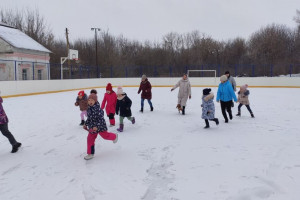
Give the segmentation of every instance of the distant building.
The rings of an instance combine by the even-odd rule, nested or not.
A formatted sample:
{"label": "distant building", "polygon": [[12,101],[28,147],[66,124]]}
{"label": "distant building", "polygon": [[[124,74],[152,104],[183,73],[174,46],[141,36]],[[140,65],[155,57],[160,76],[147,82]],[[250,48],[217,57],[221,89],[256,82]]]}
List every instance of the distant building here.
{"label": "distant building", "polygon": [[47,80],[50,75],[50,68],[49,64],[50,56],[51,51],[50,51],[27,35],[21,31],[4,23],[0,22],[0,81],[17,80]]}

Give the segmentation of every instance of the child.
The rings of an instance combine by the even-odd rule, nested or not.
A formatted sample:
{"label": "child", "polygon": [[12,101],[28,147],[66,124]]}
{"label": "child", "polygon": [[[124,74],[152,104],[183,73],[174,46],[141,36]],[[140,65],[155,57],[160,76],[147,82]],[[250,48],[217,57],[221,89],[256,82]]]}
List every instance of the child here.
{"label": "child", "polygon": [[90,92],[91,95],[92,93],[97,95],[97,90],[96,89],[92,89]]}
{"label": "child", "polygon": [[132,102],[128,97],[124,91],[123,93],[122,87],[119,86],[117,92],[117,97],[116,114],[118,115],[120,110],[120,126],[117,130],[120,132],[123,132],[124,126],[124,125],[123,121],[125,117],[132,122],[133,125],[135,122],[135,118],[130,116],[132,115],[130,107],[131,107],[132,103]]}
{"label": "child", "polygon": [[2,105],[3,101],[2,97],[0,95],[0,130],[4,136],[8,138],[9,141],[12,146],[12,150],[11,153],[16,153],[21,146],[22,144],[16,141],[14,137],[8,129],[8,119],[6,114],[4,110]]}
{"label": "child", "polygon": [[[106,87],[106,94],[105,92],[104,97],[101,106],[102,111],[105,108],[107,116],[109,117],[110,127],[115,126],[115,121],[114,117],[115,113],[117,100],[117,96],[115,92],[112,90],[112,86],[111,83],[108,83]],[[106,107],[105,105],[106,103]]]}
{"label": "child", "polygon": [[81,123],[78,125],[84,125],[84,116],[87,116],[87,110],[88,106],[87,95],[83,92],[85,91],[79,91],[78,96],[76,99],[75,106],[79,106],[81,112],[80,117],[81,115]]}
{"label": "child", "polygon": [[241,108],[244,104],[250,113],[252,118],[254,118],[254,115],[251,109],[249,103],[250,105],[248,97],[250,93],[248,89],[247,91],[248,85],[246,84],[240,87],[240,91],[238,93],[238,102],[240,103],[238,107],[238,114],[235,116],[241,116]]}
{"label": "child", "polygon": [[211,121],[215,121],[216,125],[220,124],[218,118],[215,118],[215,108],[213,100],[214,98],[214,94],[212,93],[210,88],[205,88],[207,89],[203,89],[202,104],[201,103],[202,111],[202,119],[205,119],[205,122],[206,126],[204,127],[205,129],[210,127],[209,124],[209,120]]}
{"label": "child", "polygon": [[88,98],[88,104],[89,106],[87,112],[87,119],[85,125],[82,127],[90,132],[89,133],[87,139],[87,155],[83,158],[86,160],[92,159],[94,155],[95,151],[95,138],[96,140],[98,133],[103,139],[108,140],[112,140],[115,144],[118,140],[118,135],[114,133],[107,132],[107,127],[104,118],[104,111],[100,108],[100,104],[97,100],[97,95],[95,94],[90,94]]}

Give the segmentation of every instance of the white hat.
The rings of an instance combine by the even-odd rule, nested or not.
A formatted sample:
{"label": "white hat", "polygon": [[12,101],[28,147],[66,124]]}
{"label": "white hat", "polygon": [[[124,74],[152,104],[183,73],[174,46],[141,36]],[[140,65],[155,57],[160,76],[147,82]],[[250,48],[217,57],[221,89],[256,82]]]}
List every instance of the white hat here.
{"label": "white hat", "polygon": [[226,75],[222,75],[220,78],[220,81],[223,82],[227,81],[227,79],[228,79]]}
{"label": "white hat", "polygon": [[118,96],[120,94],[124,94],[123,90],[121,86],[118,86],[117,91]]}

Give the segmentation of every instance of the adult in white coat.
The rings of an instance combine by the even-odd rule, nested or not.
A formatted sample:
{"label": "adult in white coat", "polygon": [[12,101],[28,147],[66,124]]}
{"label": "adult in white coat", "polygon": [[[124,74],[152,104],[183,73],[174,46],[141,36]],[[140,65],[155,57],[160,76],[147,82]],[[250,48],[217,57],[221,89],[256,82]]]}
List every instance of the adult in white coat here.
{"label": "adult in white coat", "polygon": [[184,74],[181,80],[177,81],[179,82],[170,90],[172,91],[178,87],[179,87],[178,98],[178,102],[177,107],[180,113],[181,110],[182,112],[182,114],[185,115],[185,109],[188,97],[190,100],[191,98],[191,85],[188,79],[187,74]]}

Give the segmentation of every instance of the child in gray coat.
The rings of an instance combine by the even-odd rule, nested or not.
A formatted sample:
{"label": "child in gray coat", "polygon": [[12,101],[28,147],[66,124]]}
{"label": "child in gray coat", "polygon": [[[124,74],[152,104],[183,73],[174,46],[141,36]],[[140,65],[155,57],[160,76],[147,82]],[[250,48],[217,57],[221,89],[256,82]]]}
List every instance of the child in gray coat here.
{"label": "child in gray coat", "polygon": [[209,120],[212,121],[214,121],[218,126],[219,122],[218,118],[215,118],[215,108],[213,100],[214,98],[214,94],[212,93],[210,88],[205,88],[204,90],[203,88],[202,105],[201,103],[202,111],[202,119],[206,120],[205,121],[206,126],[204,128],[206,129],[210,127],[209,124]]}

